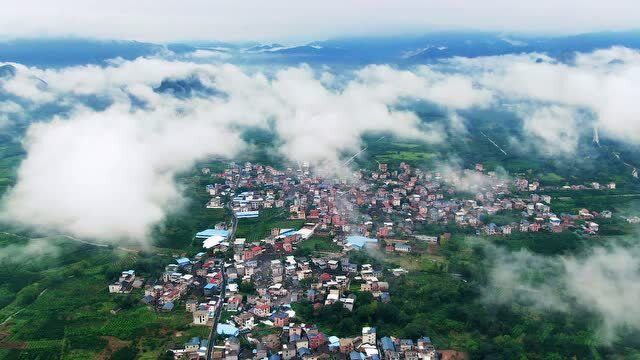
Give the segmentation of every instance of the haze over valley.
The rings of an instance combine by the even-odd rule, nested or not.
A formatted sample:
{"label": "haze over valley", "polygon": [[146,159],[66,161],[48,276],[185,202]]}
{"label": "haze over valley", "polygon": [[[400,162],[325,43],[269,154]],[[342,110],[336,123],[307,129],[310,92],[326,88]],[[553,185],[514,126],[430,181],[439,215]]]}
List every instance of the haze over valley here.
{"label": "haze over valley", "polygon": [[626,1],[523,5],[521,9],[497,0],[480,7],[470,1],[459,2],[474,18],[434,1],[366,4],[355,1],[338,6],[293,3],[214,5],[199,1],[178,7],[168,2],[85,6],[38,2],[36,13],[17,3],[0,20],[0,120],[0,359],[610,359],[631,359],[640,356],[640,315],[635,302],[640,296],[640,187],[637,168],[640,164],[640,34],[635,28],[638,5]]}

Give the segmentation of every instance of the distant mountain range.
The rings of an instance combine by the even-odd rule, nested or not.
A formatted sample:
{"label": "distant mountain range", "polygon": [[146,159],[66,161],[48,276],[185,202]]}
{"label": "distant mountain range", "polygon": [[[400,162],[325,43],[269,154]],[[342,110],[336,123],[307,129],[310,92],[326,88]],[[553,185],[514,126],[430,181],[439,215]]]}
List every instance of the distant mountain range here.
{"label": "distant mountain range", "polygon": [[614,32],[592,33],[570,36],[553,37],[543,36],[520,36],[491,33],[466,33],[444,32],[415,36],[373,37],[363,38],[341,38],[314,42],[304,46],[272,51],[267,55],[295,55],[297,61],[320,62],[338,62],[374,63],[381,62],[404,63],[421,63],[454,56],[473,57],[535,52],[541,52],[563,59],[571,56],[576,52],[588,52],[598,49],[620,46],[640,49],[640,32]]}
{"label": "distant mountain range", "polygon": [[32,66],[61,67],[73,65],[102,63],[106,60],[120,57],[126,59],[131,59],[156,53],[165,49],[164,45],[155,44],[132,41],[103,41],[87,39],[65,38],[48,39],[43,38],[37,39],[23,39],[7,41],[0,41],[0,62],[14,62]]}
{"label": "distant mountain range", "polygon": [[542,52],[562,59],[571,57],[574,52],[589,52],[597,49],[619,46],[640,49],[640,31],[590,33],[568,36],[542,36],[520,35],[480,32],[442,32],[411,36],[359,37],[338,38],[296,46],[288,46],[280,44],[262,44],[255,42],[234,43],[213,41],[158,44],[130,41],[105,41],[71,38],[57,39],[25,39],[0,42],[0,62],[15,62],[33,66],[58,67],[83,64],[99,64],[113,58],[133,59],[137,57],[154,55],[169,51],[181,55],[198,50],[206,50],[226,53],[240,62],[310,63],[345,64],[389,63],[407,64],[423,63],[454,56],[472,57],[532,52]]}
{"label": "distant mountain range", "polygon": [[274,51],[278,51],[286,48],[285,46],[280,44],[274,43],[275,44],[265,45],[259,45],[253,46],[247,49],[245,49],[245,52],[259,52]]}

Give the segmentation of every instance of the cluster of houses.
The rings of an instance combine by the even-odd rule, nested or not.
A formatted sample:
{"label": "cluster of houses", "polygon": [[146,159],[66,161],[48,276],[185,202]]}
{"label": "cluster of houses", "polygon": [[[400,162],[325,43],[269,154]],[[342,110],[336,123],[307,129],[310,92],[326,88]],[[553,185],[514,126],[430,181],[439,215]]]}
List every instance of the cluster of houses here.
{"label": "cluster of houses", "polygon": [[521,178],[517,178],[514,184],[518,191],[528,191],[533,192],[543,190],[616,190],[616,182],[610,182],[606,184],[601,184],[598,182],[592,182],[586,185],[582,184],[568,184],[561,186],[549,186],[541,187],[540,183],[536,181],[529,182],[527,179]]}
{"label": "cluster of houses", "polygon": [[[245,238],[227,239],[216,239],[216,245],[207,249],[210,254],[226,254],[231,249],[234,255],[219,266],[228,281],[225,288],[220,290],[220,296],[210,296],[205,291],[203,300],[190,299],[186,302],[187,310],[193,314],[193,325],[211,326],[218,310],[224,311],[226,320],[218,322],[215,330],[218,335],[229,337],[224,349],[214,348],[214,358],[226,359],[251,358],[313,359],[332,358],[342,353],[360,359],[374,359],[373,353],[377,354],[378,345],[375,340],[369,343],[356,339],[341,339],[319,332],[315,326],[307,324],[296,325],[296,315],[290,304],[303,300],[309,301],[316,308],[338,303],[348,310],[353,312],[356,296],[352,289],[371,293],[376,300],[385,302],[390,301],[389,286],[383,279],[386,273],[370,264],[360,265],[350,262],[347,251],[354,249],[345,242],[343,251],[302,257],[294,254],[296,247],[314,233],[317,225],[309,223],[299,229],[272,229],[266,238],[250,243]],[[226,235],[210,229],[199,233],[204,243],[211,244],[210,238]],[[240,347],[234,337],[247,337],[255,349],[255,353],[248,353],[247,347]],[[174,351],[178,359],[198,356],[195,350],[190,352]],[[257,338],[252,336],[265,327],[274,333]],[[398,277],[404,274],[404,269],[395,269],[389,273]],[[203,268],[209,268],[208,261],[204,261]],[[251,292],[241,290],[249,285]],[[212,276],[211,280],[222,277]]]}
{"label": "cluster of houses", "polygon": [[[135,270],[123,271],[117,282],[108,286],[109,293],[130,293],[132,289],[140,288],[144,289],[141,301],[157,310],[164,311],[173,311],[178,300],[201,293],[210,296],[219,294],[222,286],[222,267],[220,261],[206,260],[206,252],[200,252],[191,259],[184,257],[176,258],[174,263],[167,264],[161,277],[149,282],[135,275]],[[209,301],[206,305],[215,310],[215,299]],[[187,310],[192,309],[191,301],[187,301]]]}
{"label": "cluster of houses", "polygon": [[[299,257],[292,254],[293,249],[313,233],[313,226],[308,225],[299,230],[289,229],[273,229],[267,238],[251,243],[241,238],[230,240],[229,249],[233,250],[233,258],[223,259],[216,258],[222,243],[208,249],[208,254],[213,257],[201,256],[189,262],[193,273],[206,284],[198,296],[189,295],[185,302],[186,310],[193,314],[193,326],[216,326],[215,332],[225,339],[224,345],[214,346],[212,357],[216,359],[383,359],[390,350],[382,350],[382,344],[377,337],[375,328],[364,328],[361,336],[341,338],[324,333],[312,324],[299,324],[291,304],[303,300],[308,301],[316,308],[340,303],[346,310],[353,311],[356,297],[352,289],[370,293],[379,301],[390,301],[389,286],[383,279],[386,274],[401,276],[404,272],[403,268],[386,272],[369,264],[359,265],[351,262],[346,254],[350,247],[346,246],[341,252],[319,256]],[[206,341],[195,338],[184,344],[184,348],[172,350],[176,359],[202,359],[206,351]],[[430,347],[412,347],[406,359],[436,359],[435,350],[429,342]],[[225,234],[205,230],[199,233],[205,242],[204,235],[221,236]],[[215,324],[215,320],[220,310],[226,314],[221,321]],[[406,346],[397,350],[400,357]],[[167,271],[171,277],[172,269]],[[262,334],[266,328],[268,333]]]}
{"label": "cluster of houses", "polygon": [[432,360],[439,359],[440,357],[432,343],[431,339],[428,337],[423,337],[416,340],[410,339],[402,339],[391,337],[382,337],[379,343],[385,360],[416,359],[427,360]]}
{"label": "cluster of houses", "polygon": [[[274,229],[269,237],[251,245],[243,239],[235,239],[230,246],[234,256],[226,259],[215,257],[216,247],[210,248],[207,253],[198,253],[192,258],[176,258],[175,263],[167,264],[161,278],[146,286],[141,278],[136,278],[134,270],[123,271],[118,283],[122,287],[109,286],[110,292],[119,292],[135,282],[138,288],[144,285],[145,295],[142,301],[161,310],[171,310],[180,300],[193,318],[193,326],[217,326],[214,330],[223,340],[213,347],[212,359],[360,359],[437,359],[437,352],[427,337],[418,340],[415,344],[409,339],[378,338],[375,327],[364,327],[361,334],[341,338],[324,333],[312,324],[299,324],[290,304],[305,299],[316,308],[339,303],[349,311],[353,311],[356,298],[351,289],[372,293],[379,301],[389,301],[388,283],[381,280],[388,273],[369,264],[358,265],[350,262],[343,252],[328,256],[297,257],[288,253],[285,246],[276,245],[288,241],[294,246],[307,239],[308,231]],[[172,351],[175,359],[205,359],[210,340],[195,337]],[[198,235],[205,241],[213,236],[225,236],[221,232],[205,230]],[[225,312],[227,320],[214,323],[221,310]],[[405,272],[401,269],[393,269],[390,273],[398,277]],[[251,284],[251,292],[241,291],[242,285]]]}
{"label": "cluster of houses", "polygon": [[166,265],[165,270],[161,278],[156,280],[155,284],[149,284],[145,286],[145,292],[142,301],[147,304],[154,305],[162,310],[167,311],[173,310],[176,301],[184,298],[189,295],[196,294],[203,288],[205,292],[208,289],[219,290],[214,286],[222,282],[221,268],[216,270],[213,261],[205,262],[205,257],[206,253],[200,252],[192,259],[184,257],[176,259],[174,263]]}
{"label": "cluster of houses", "polygon": [[140,277],[136,277],[135,270],[125,270],[127,271],[122,271],[120,276],[116,282],[108,286],[109,293],[119,293],[121,294],[126,293],[126,294],[130,293],[133,289],[137,289],[141,288],[144,283],[144,279]]}
{"label": "cluster of houses", "polygon": [[[206,189],[213,198],[206,204],[207,208],[221,208],[224,206],[223,201],[224,196],[232,196],[232,200],[231,205],[234,212],[239,213],[252,213],[265,208],[279,208],[284,207],[285,203],[282,190],[274,190],[281,186],[285,187],[289,185],[293,184],[291,180],[287,180],[284,173],[269,166],[255,165],[247,162],[243,167],[233,164],[221,174],[212,174],[212,176],[223,178],[225,182],[224,184],[217,184],[207,185]],[[237,188],[256,188],[256,185],[272,185],[275,189],[267,189],[264,191],[244,191],[237,193]],[[208,169],[204,169],[205,173],[209,173]]]}
{"label": "cluster of houses", "polygon": [[[358,236],[371,239],[402,238],[415,236],[421,224],[454,224],[461,227],[471,227],[487,235],[508,235],[514,232],[536,232],[541,231],[558,232],[576,225],[577,218],[567,215],[554,213],[551,209],[551,196],[537,193],[543,189],[538,182],[520,178],[511,180],[485,170],[482,164],[477,164],[474,170],[440,172],[417,169],[403,162],[396,170],[383,163],[379,164],[377,171],[360,170],[349,179],[336,180],[315,175],[305,166],[296,170],[290,168],[280,171],[268,166],[247,163],[242,166],[232,164],[223,173],[211,175],[224,181],[206,187],[215,200],[226,194],[231,197],[233,209],[236,213],[248,217],[258,216],[258,211],[263,208],[278,207],[287,208],[292,219],[304,219],[315,224],[314,230],[317,234],[344,238]],[[491,216],[509,214],[514,221],[497,224],[491,222]],[[589,189],[615,189],[615,182],[604,186],[594,182]],[[590,223],[585,223],[583,227],[586,233],[595,233],[598,229]],[[411,252],[409,245],[397,244],[397,252]],[[513,195],[512,190],[531,192],[527,196]],[[578,189],[583,185],[568,186]],[[367,241],[366,246],[376,245]],[[239,188],[245,190],[236,195]]]}
{"label": "cluster of houses", "polygon": [[[210,175],[219,181],[206,187],[212,199],[205,205],[209,208],[229,207],[239,219],[257,217],[262,209],[277,208],[288,210],[291,219],[304,219],[306,223],[299,229],[273,228],[266,238],[251,242],[243,238],[235,238],[224,222],[196,234],[205,250],[191,258],[178,258],[166,265],[164,275],[152,283],[136,277],[134,270],[124,271],[117,282],[108,286],[111,293],[125,293],[144,286],[143,302],[158,310],[171,311],[177,302],[183,300],[186,311],[192,314],[192,326],[216,326],[211,330],[226,340],[213,348],[213,359],[224,359],[438,359],[440,355],[427,336],[416,340],[378,337],[375,328],[365,327],[357,337],[341,338],[324,333],[312,324],[299,324],[291,304],[304,299],[317,308],[338,304],[353,312],[357,292],[369,292],[379,302],[390,302],[389,284],[384,276],[403,276],[405,269],[378,269],[369,264],[355,264],[350,261],[348,252],[371,248],[400,253],[416,252],[414,245],[420,243],[434,249],[451,234],[436,236],[422,235],[416,230],[420,224],[454,224],[461,227],[471,227],[488,235],[508,235],[514,232],[560,231],[580,225],[585,233],[598,233],[595,217],[611,218],[611,212],[595,213],[583,208],[577,215],[555,214],[550,208],[551,196],[541,194],[540,183],[519,179],[512,182],[484,169],[481,164],[462,173],[426,171],[402,163],[396,170],[383,163],[374,171],[360,170],[351,179],[337,180],[314,175],[305,164],[300,169],[280,171],[272,167],[248,163],[242,166],[232,164],[221,173]],[[314,234],[340,245],[342,251],[320,252],[299,256],[295,249]],[[210,345],[207,340],[193,338],[181,348],[173,350],[176,359],[202,359]],[[514,222],[498,225],[486,220],[494,214],[511,214]],[[526,196],[513,196],[511,189],[529,192]],[[479,180],[469,184],[469,178]]]}
{"label": "cluster of houses", "polygon": [[185,343],[183,349],[176,349],[172,350],[173,355],[174,353],[174,358],[179,359],[192,359],[196,360],[201,359],[205,359],[207,352],[209,343],[209,339],[202,339],[199,337],[192,337],[189,341]]}
{"label": "cluster of houses", "polygon": [[328,336],[323,333],[314,325],[292,323],[283,327],[281,331],[269,334],[256,341],[255,347],[250,349],[242,346],[238,336],[230,336],[225,339],[224,346],[216,347],[212,355],[213,359],[235,360],[240,359],[254,359],[287,360],[297,359],[310,360],[336,359],[355,360],[405,359],[426,360],[435,360],[440,358],[439,354],[428,337],[423,337],[414,342],[410,339],[399,339],[388,337],[378,338],[376,327],[363,327],[361,333],[352,337],[344,337]]}
{"label": "cluster of houses", "polygon": [[[594,235],[598,233],[600,225],[592,220],[598,217],[607,219],[612,217],[612,212],[607,210],[600,212],[590,211],[587,209],[582,209],[576,214],[561,214],[558,216],[551,212],[536,211],[531,213],[534,218],[530,220],[521,220],[520,223],[513,223],[500,226],[491,223],[483,228],[484,232],[488,235],[494,235],[498,234],[509,235],[514,231],[527,232],[537,232],[541,231],[556,232],[560,232],[570,229],[580,229],[586,234]],[[536,205],[535,209],[539,209]]]}

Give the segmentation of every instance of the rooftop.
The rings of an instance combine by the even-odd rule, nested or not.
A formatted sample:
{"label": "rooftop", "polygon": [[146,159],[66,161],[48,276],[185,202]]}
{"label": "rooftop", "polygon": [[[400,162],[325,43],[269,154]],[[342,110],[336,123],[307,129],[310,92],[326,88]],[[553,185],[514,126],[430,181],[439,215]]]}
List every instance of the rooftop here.
{"label": "rooftop", "polygon": [[362,248],[368,243],[377,244],[378,240],[373,238],[369,238],[364,236],[359,236],[356,235],[352,236],[348,236],[346,239],[347,243],[353,246],[358,248]]}
{"label": "rooftop", "polygon": [[206,229],[196,234],[196,238],[205,239],[206,239],[213,236],[220,236],[224,238],[225,240],[230,234],[231,233],[227,230],[211,229]]}

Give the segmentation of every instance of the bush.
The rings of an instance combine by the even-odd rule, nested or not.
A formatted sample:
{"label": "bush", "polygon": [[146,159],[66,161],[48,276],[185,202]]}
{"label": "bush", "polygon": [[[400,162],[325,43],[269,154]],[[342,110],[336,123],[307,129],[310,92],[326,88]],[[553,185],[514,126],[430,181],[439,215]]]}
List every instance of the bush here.
{"label": "bush", "polygon": [[16,300],[17,304],[21,306],[25,306],[30,304],[34,302],[38,297],[41,291],[37,283],[29,286],[22,289],[17,295]]}
{"label": "bush", "polygon": [[105,348],[107,344],[107,341],[97,336],[93,335],[83,335],[79,336],[71,336],[66,338],[66,343],[68,348],[73,349],[100,350]]}
{"label": "bush", "polygon": [[133,346],[128,346],[118,350],[111,355],[111,360],[134,360],[136,359],[137,351]]}

